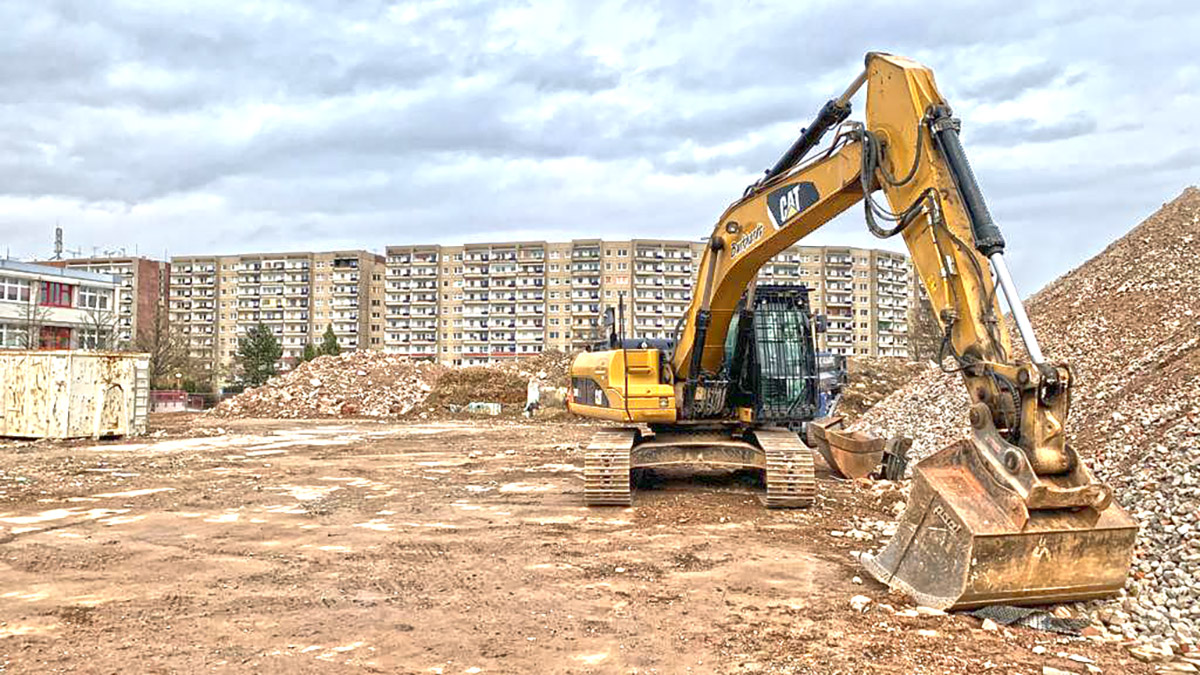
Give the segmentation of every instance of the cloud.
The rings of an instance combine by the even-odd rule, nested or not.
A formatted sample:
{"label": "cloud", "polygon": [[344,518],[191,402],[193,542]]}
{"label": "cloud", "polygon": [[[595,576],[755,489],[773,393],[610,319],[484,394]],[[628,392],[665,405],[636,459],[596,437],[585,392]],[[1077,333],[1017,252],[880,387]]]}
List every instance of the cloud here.
{"label": "cloud", "polygon": [[[963,96],[981,102],[992,103],[1014,100],[1027,91],[1044,87],[1058,80],[1064,73],[1064,67],[1047,62],[1042,62],[1024,66],[1010,72],[993,74],[966,85],[960,89]],[[1071,85],[1080,81],[1084,76],[1081,72],[1070,78]]]}
{"label": "cloud", "polygon": [[970,128],[964,132],[964,140],[983,145],[1012,146],[1031,143],[1046,143],[1085,136],[1095,133],[1098,128],[1097,122],[1089,113],[1077,112],[1053,122],[1042,122],[1028,118],[1023,118],[986,123]]}
{"label": "cloud", "polygon": [[[824,102],[842,90],[874,48],[928,62],[962,122],[973,165],[1015,248],[1052,230],[1092,251],[1194,178],[1200,155],[1192,45],[1200,16],[1168,1],[1092,5],[865,1],[851,13],[835,1],[750,3],[499,1],[272,0],[189,2],[182,0],[53,0],[0,4],[0,23],[9,28],[0,47],[0,236],[14,255],[47,254],[55,221],[64,225],[69,248],[114,247],[181,254],[284,248],[379,248],[405,242],[606,236],[702,237],[725,207],[785,150]],[[1067,247],[1014,255],[1018,276],[1043,283],[1081,259]],[[864,235],[856,208],[814,238],[895,247]],[[1170,120],[1174,133],[1164,137],[1156,120]]]}

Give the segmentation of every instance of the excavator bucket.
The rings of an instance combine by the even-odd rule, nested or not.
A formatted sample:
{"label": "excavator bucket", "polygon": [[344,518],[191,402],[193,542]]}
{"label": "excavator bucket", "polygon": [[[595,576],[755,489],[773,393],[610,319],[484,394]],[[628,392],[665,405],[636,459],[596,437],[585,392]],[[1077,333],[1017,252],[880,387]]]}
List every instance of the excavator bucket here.
{"label": "excavator bucket", "polygon": [[[1086,600],[1113,594],[1124,586],[1137,531],[1136,523],[1108,497],[1092,500],[1093,505],[1080,508],[1027,508],[1027,502],[995,481],[975,441],[963,440],[918,463],[914,469],[914,482],[906,510],[890,543],[876,556],[863,555],[861,563],[877,580],[912,596],[920,604],[941,609],[962,609],[994,604],[1027,605]],[[1080,462],[1078,482],[1094,481]],[[1063,492],[1070,494],[1069,477],[1062,477]],[[1047,503],[1055,498],[1035,492],[1035,497]]]}
{"label": "excavator bucket", "polygon": [[868,435],[861,432],[848,432],[843,430],[843,419],[840,415],[812,421],[807,424],[807,441],[810,446],[815,447],[831,468],[842,477],[853,479],[867,476],[879,466],[884,453],[885,439]]}

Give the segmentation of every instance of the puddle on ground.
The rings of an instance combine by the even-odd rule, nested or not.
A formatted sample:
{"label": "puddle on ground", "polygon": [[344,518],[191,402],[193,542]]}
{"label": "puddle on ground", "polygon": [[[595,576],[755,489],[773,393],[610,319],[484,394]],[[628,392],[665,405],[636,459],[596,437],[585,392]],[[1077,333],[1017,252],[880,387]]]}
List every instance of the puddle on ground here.
{"label": "puddle on ground", "polygon": [[307,501],[319,499],[327,496],[333,492],[343,488],[340,486],[314,486],[292,485],[277,486],[265,487],[264,490],[273,491],[281,491],[288,494],[298,501]]}
{"label": "puddle on ground", "polygon": [[138,497],[162,492],[175,491],[176,488],[168,487],[160,487],[156,488],[147,488],[122,492],[104,493],[93,495],[96,498],[121,498]]}
{"label": "puddle on ground", "polygon": [[498,489],[502,493],[520,493],[543,492],[551,490],[551,486],[542,484],[516,482],[503,485]]}

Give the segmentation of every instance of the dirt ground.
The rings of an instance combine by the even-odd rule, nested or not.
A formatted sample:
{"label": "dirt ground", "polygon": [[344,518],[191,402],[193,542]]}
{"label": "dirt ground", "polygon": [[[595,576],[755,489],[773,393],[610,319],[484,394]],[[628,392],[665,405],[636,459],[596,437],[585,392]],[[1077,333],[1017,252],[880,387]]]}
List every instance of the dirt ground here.
{"label": "dirt ground", "polygon": [[[757,499],[761,486],[752,475],[669,477],[637,492],[633,509],[587,509],[582,504],[582,446],[593,429],[574,424],[461,421],[409,424],[362,421],[234,421],[177,414],[155,418],[156,435],[124,442],[0,443],[0,649],[4,672],[79,672],[684,673],[1042,673],[1043,665],[1084,674],[1087,658],[1106,673],[1150,672],[1115,645],[1021,629],[987,632],[970,616],[903,618],[879,606],[904,609],[909,603],[869,580],[859,586],[851,550],[865,545],[830,533],[849,529],[852,516],[889,520],[896,494],[822,476],[817,507],[802,511],[766,511]],[[859,593],[874,599],[865,614],[851,609],[849,600]]]}

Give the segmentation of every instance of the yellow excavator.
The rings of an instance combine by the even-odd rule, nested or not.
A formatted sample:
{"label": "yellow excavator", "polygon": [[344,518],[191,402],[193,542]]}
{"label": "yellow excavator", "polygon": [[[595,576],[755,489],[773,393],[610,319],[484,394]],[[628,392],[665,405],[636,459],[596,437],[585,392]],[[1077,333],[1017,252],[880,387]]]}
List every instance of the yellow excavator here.
{"label": "yellow excavator", "polygon": [[[721,215],[702,255],[691,304],[672,343],[621,339],[609,349],[580,354],[572,363],[571,412],[620,424],[598,431],[585,452],[585,498],[588,505],[630,505],[632,471],[676,464],[763,470],[769,507],[808,506],[815,496],[813,452],[796,432],[799,428],[836,472],[850,476],[879,457],[879,443],[812,417],[812,332],[806,303],[774,293],[763,303],[754,284],[759,269],[771,258],[861,200],[869,230],[878,237],[902,236],[944,334],[942,364],[960,374],[970,396],[970,436],[915,464],[909,503],[893,538],[879,554],[861,559],[872,576],[932,607],[949,608],[1075,601],[1108,595],[1124,587],[1137,527],[1068,443],[1065,431],[1074,381],[1069,366],[1043,356],[1004,259],[1005,242],[986,205],[959,139],[960,126],[926,66],[900,56],[869,52],[862,72],[841,96],[829,102],[773,167]],[[1002,291],[1024,346],[1024,356],[1013,350],[996,291]],[[865,122],[849,121],[852,97],[866,87]],[[829,146],[813,154],[829,131],[835,131]]]}

